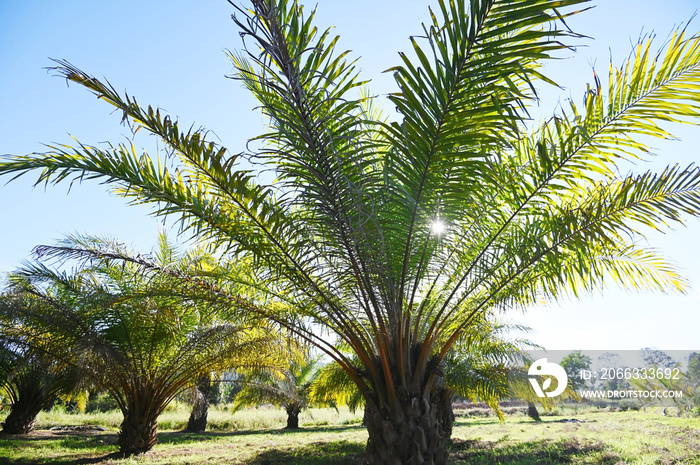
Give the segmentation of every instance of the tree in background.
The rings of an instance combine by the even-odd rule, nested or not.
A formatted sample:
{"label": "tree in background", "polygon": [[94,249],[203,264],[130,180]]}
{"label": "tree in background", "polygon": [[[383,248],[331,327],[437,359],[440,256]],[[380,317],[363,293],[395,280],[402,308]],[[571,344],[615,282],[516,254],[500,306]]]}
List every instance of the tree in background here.
{"label": "tree in background", "polygon": [[[655,357],[644,357],[646,364],[642,376],[630,378],[629,382],[637,391],[666,392],[673,391],[673,394],[667,397],[652,396],[638,398],[642,405],[663,407],[663,416],[669,414],[669,407],[675,407],[676,416],[680,416],[685,413],[691,412],[697,403],[697,395],[696,390],[687,373],[681,372],[681,363],[675,361],[665,353],[655,350]],[[662,363],[656,363],[651,360],[659,361]]]}
{"label": "tree in background", "polygon": [[694,352],[690,354],[688,361],[688,367],[686,373],[691,392],[693,393],[693,397],[694,411],[696,415],[700,415],[700,396],[698,393],[698,389],[700,389],[700,353]]}
{"label": "tree in background", "polygon": [[506,324],[484,320],[472,326],[455,345],[445,358],[443,365],[444,379],[447,387],[460,397],[474,401],[486,402],[503,421],[503,413],[499,406],[499,401],[512,395],[511,376],[514,367],[523,365],[528,359],[525,349],[542,349],[527,339],[510,337],[508,333],[529,331],[530,328],[520,325]]}
{"label": "tree in background", "polygon": [[[527,415],[537,422],[541,421],[537,405],[541,406],[546,410],[551,410],[555,408],[558,402],[569,399],[580,400],[580,398],[572,388],[571,384],[568,384],[565,390],[559,395],[555,397],[539,397],[532,387],[529,381],[530,377],[528,371],[534,360],[530,360],[526,359],[523,365],[511,368],[509,375],[509,395],[513,398],[527,402]],[[555,384],[557,381],[553,376],[546,376],[545,379],[550,378]]]}
{"label": "tree in background", "polygon": [[676,367],[678,362],[664,352],[660,350],[651,348],[643,348],[642,351],[642,359],[646,366],[653,366],[663,368]]}
{"label": "tree in background", "polygon": [[193,397],[192,401],[193,405],[191,413],[185,430],[189,432],[202,432],[206,430],[208,411],[212,387],[212,377],[210,372],[206,372],[197,377],[192,390]]}
{"label": "tree in background", "polygon": [[691,381],[700,385],[700,353],[694,352],[689,355],[688,361],[688,367],[686,372],[688,377]]}
{"label": "tree in background", "polygon": [[[603,380],[598,380],[600,384],[597,388],[612,391],[629,389],[630,387],[629,381],[622,377],[610,376]],[[627,366],[622,364],[622,360],[619,354],[607,352],[598,357],[598,366],[620,369],[624,370],[628,368]]]}
{"label": "tree in background", "polygon": [[[321,404],[327,404],[336,406],[347,406],[351,412],[355,413],[358,408],[364,408],[364,400],[361,393],[347,372],[342,366],[334,362],[330,362],[321,367],[315,381],[310,385],[309,396],[312,401]],[[359,361],[355,360],[352,354],[348,352],[348,356],[358,365]],[[349,352],[346,346],[343,351]]]}
{"label": "tree in background", "polygon": [[581,350],[577,350],[566,355],[559,364],[566,371],[570,387],[576,391],[580,390],[586,386],[586,380],[581,375],[582,370],[590,371],[592,360],[589,356],[581,354]]}
{"label": "tree in background", "polygon": [[[229,320],[218,318],[221,307],[211,303],[211,290],[200,283],[173,278],[179,273],[206,274],[206,259],[196,254],[181,253],[162,236],[152,258],[131,253],[119,244],[101,239],[74,237],[55,247],[41,247],[36,252],[40,259],[12,275],[12,291],[17,295],[30,297],[41,302],[41,311],[15,307],[3,308],[7,317],[21,324],[3,328],[7,337],[22,341],[33,350],[41,351],[60,363],[75,366],[90,378],[97,388],[108,392],[116,401],[124,416],[118,439],[120,450],[126,456],[149,451],[156,441],[158,416],[172,399],[192,384],[202,372],[227,369],[232,366],[257,367],[278,362],[279,341],[275,331],[256,320],[247,318],[243,300],[236,309],[233,302],[226,302]],[[46,261],[80,259],[80,266],[73,272],[58,271],[47,265]],[[169,274],[149,271],[169,269]]]}
{"label": "tree in background", "polygon": [[320,358],[307,356],[292,361],[287,368],[277,371],[267,370],[246,370],[240,380],[241,389],[235,397],[232,410],[268,403],[285,409],[287,416],[286,429],[299,429],[299,416],[301,412],[315,403],[319,405],[325,404],[321,402],[313,402],[310,396],[312,386],[320,372]]}
{"label": "tree in background", "polygon": [[[694,166],[622,174],[632,162],[650,159],[652,137],[670,138],[662,123],[695,121],[700,112],[700,38],[680,29],[655,53],[651,39],[640,42],[620,68],[611,65],[607,84],[595,74],[580,106],[573,105],[540,122],[531,122],[527,109],[537,101],[536,87],[552,81],[542,74],[543,63],[581,40],[563,21],[586,7],[585,0],[439,0],[418,37],[411,37],[412,55],[401,53],[398,66],[391,68],[398,89],[387,97],[395,116],[383,116],[348,52],[336,50],[337,39],[314,25],[314,15],[294,0],[251,0],[250,8],[236,6],[235,21],[248,48],[232,55],[237,77],[256,98],[269,122],[256,153],[236,154],[208,140],[205,130],[181,130],[177,122],[64,61],[58,62],[57,74],[81,85],[118,109],[130,127],[160,136],[167,148],[164,156],[138,153],[131,144],[55,146],[47,153],[8,157],[0,165],[0,173],[19,175],[37,169],[40,183],[100,178],[119,195],[156,206],[155,214],[181,217],[183,229],[231,254],[251,255],[262,291],[287,303],[299,313],[337,336],[336,342],[288,324],[338,363],[354,381],[365,402],[365,422],[369,435],[365,460],[371,464],[445,464],[448,454],[450,394],[439,367],[456,342],[483,315],[597,289],[612,279],[632,289],[682,290],[686,286],[673,267],[641,240],[648,228],[662,229],[700,211],[700,171]],[[273,183],[251,171],[249,161],[277,174]],[[285,318],[271,311],[270,317],[287,324]]]}

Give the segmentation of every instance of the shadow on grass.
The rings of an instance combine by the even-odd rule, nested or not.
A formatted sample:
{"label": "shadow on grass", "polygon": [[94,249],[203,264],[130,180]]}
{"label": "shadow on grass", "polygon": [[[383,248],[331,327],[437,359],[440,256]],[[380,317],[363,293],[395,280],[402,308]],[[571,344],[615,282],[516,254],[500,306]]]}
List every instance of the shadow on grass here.
{"label": "shadow on grass", "polygon": [[[602,442],[580,443],[574,440],[564,441],[555,441],[542,440],[518,443],[494,443],[482,441],[458,441],[453,445],[449,461],[450,465],[465,465],[469,464],[490,465],[559,465],[577,463],[584,459],[589,463],[605,465],[613,465],[620,462],[620,456],[607,450]],[[362,444],[342,442],[314,443],[291,450],[272,450],[264,452],[248,463],[254,465],[356,465],[362,463],[365,448]]]}
{"label": "shadow on grass", "polygon": [[[451,450],[450,465],[482,464],[487,465],[560,465],[576,463],[593,463],[605,465],[614,465],[623,459],[599,441],[581,441],[572,439],[552,441],[547,439],[520,442],[504,439],[495,442],[476,440],[455,440]],[[295,440],[293,445],[272,450],[265,450],[245,463],[253,465],[360,465],[364,456],[364,444],[349,441],[311,442],[308,437],[299,437],[299,441]],[[91,465],[121,458],[120,454],[115,451],[114,434],[102,434],[88,437],[34,438],[17,439],[13,441],[0,440],[0,449],[7,447],[31,447],[30,443],[43,439],[60,439],[64,447],[75,451],[72,457],[61,457],[47,462],[39,457],[20,459],[0,458],[0,463],[11,465],[26,465],[43,463]],[[159,434],[159,442],[177,446],[195,442],[214,441],[219,437],[256,434],[287,434],[344,431],[354,427],[340,427],[322,428],[303,428],[297,431],[250,431],[201,433],[165,432]],[[93,447],[97,456],[86,457],[80,452]]]}
{"label": "shadow on grass", "polygon": [[[501,424],[505,424],[500,420],[496,418],[477,419],[464,417],[456,417],[454,424],[456,426],[487,426]],[[550,417],[544,416],[538,421],[536,421],[526,417],[519,419],[513,419],[509,417],[508,424],[546,425],[552,423],[562,423],[566,421],[559,416],[555,417]],[[584,422],[589,423],[597,421],[588,419]]]}
{"label": "shadow on grass", "polygon": [[318,442],[309,444],[302,447],[289,450],[274,450],[266,451],[260,454],[247,464],[254,465],[357,465],[361,463],[364,456],[365,449],[364,445],[342,441],[337,442],[323,443]]}
{"label": "shadow on grass", "polygon": [[63,465],[87,465],[101,463],[106,461],[123,459],[123,454],[117,452],[93,457],[80,458],[70,457],[61,457],[48,459],[44,460],[40,459],[20,459],[0,458],[2,465],[33,465],[40,464]]}
{"label": "shadow on grass", "polygon": [[585,462],[606,465],[612,465],[620,462],[621,458],[616,454],[606,449],[605,445],[600,441],[581,443],[574,439],[557,441],[544,440],[510,443],[481,441],[477,440],[455,441],[451,451],[451,464],[460,465],[473,464],[496,465],[554,465],[578,463],[583,459],[589,459]]}
{"label": "shadow on grass", "polygon": [[195,433],[184,431],[171,431],[158,433],[158,442],[164,444],[182,444],[212,440],[223,437],[249,436],[262,435],[305,435],[311,433],[338,433],[347,431],[364,430],[364,427],[360,425],[350,425],[346,426],[331,426],[305,427],[297,429],[257,430],[217,431],[216,430],[199,433]]}
{"label": "shadow on grass", "polygon": [[0,436],[0,449],[6,448],[21,447],[25,444],[29,444],[37,442],[45,442],[50,441],[56,443],[59,447],[78,450],[85,449],[92,449],[104,447],[110,447],[116,444],[117,438],[116,433],[103,433],[91,435],[87,435],[84,433],[61,433],[63,434],[51,435],[42,434],[40,435],[12,435]]}
{"label": "shadow on grass", "polygon": [[[43,463],[60,464],[76,464],[89,465],[123,458],[116,450],[117,436],[115,432],[90,433],[61,431],[56,433],[43,430],[38,430],[29,435],[0,435],[0,465],[34,465]],[[296,449],[264,452],[254,460],[253,464],[288,464],[320,465],[324,464],[345,465],[360,463],[359,459],[355,460],[351,455],[362,456],[364,448],[355,444],[338,442],[332,443],[315,443]],[[346,425],[342,426],[328,426],[306,427],[295,430],[250,430],[228,431],[210,431],[202,433],[192,433],[181,431],[167,431],[158,433],[158,443],[171,445],[175,447],[211,441],[216,442],[218,438],[257,435],[300,435],[300,442],[307,442],[309,438],[303,436],[312,433],[334,433],[362,429],[360,425]],[[38,447],[52,449],[73,451],[68,457],[30,457],[16,458],[3,455],[2,450],[34,449]]]}
{"label": "shadow on grass", "polygon": [[498,424],[503,422],[497,419],[477,419],[465,417],[456,417],[454,422],[454,426],[461,426],[484,425],[493,425]]}
{"label": "shadow on grass", "polygon": [[[43,457],[39,456],[28,458],[13,458],[0,456],[0,463],[8,465],[31,465],[44,463],[59,464],[80,464],[85,465],[103,462],[107,460],[122,458],[121,454],[114,451],[117,438],[116,433],[101,433],[88,436],[85,432],[73,433],[62,432],[56,435],[47,434],[43,431],[38,431],[30,435],[6,435],[0,436],[0,451],[7,450],[11,451],[37,447],[36,443],[46,442],[51,444],[37,446],[41,447],[47,447],[49,451],[53,448],[74,451],[70,457]],[[88,457],[76,457],[76,455],[84,455],[91,452],[99,455]]]}

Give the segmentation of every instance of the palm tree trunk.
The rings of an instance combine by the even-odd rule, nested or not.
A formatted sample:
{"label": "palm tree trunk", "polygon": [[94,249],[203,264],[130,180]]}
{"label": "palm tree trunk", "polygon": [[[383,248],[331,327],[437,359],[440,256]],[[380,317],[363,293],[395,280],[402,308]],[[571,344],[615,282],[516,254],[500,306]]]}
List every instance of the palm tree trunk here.
{"label": "palm tree trunk", "polygon": [[12,404],[10,412],[6,418],[3,426],[2,433],[9,434],[18,434],[22,435],[27,434],[34,430],[37,416],[41,409],[50,404],[55,400],[55,396],[48,398],[44,395],[41,388],[37,386],[26,386],[18,394],[18,400]]}
{"label": "palm tree trunk", "polygon": [[118,444],[120,448],[120,452],[126,457],[147,452],[155,445],[157,437],[157,416],[142,414],[135,414],[129,411],[124,417],[118,439]]}
{"label": "palm tree trunk", "polygon": [[194,398],[192,411],[185,431],[194,432],[204,432],[207,425],[207,421],[209,402],[209,398],[212,386],[211,381],[211,376],[208,374],[199,378],[196,383],[194,389]]}
{"label": "palm tree trunk", "polygon": [[527,413],[529,417],[536,421],[541,421],[538,411],[534,403],[530,401],[527,402],[528,407],[528,411]]}
{"label": "palm tree trunk", "polygon": [[28,434],[35,429],[36,417],[41,410],[43,403],[39,403],[20,400],[16,403],[12,405],[11,410],[4,423],[2,433],[9,434],[16,434],[23,435]]}
{"label": "palm tree trunk", "polygon": [[144,383],[130,392],[127,409],[123,411],[124,417],[118,437],[118,443],[121,453],[126,457],[147,452],[155,445],[157,437],[157,419],[163,405],[162,400],[153,395],[153,391],[148,384]]}
{"label": "palm tree trunk", "polygon": [[408,397],[400,401],[401,407],[397,412],[385,407],[380,410],[365,408],[364,422],[369,434],[365,458],[365,465],[446,465],[448,458],[448,446],[451,435],[454,418],[451,406],[452,392],[443,386],[435,389],[429,400],[422,397]]}
{"label": "palm tree trunk", "polygon": [[302,409],[300,405],[296,403],[292,403],[285,406],[285,409],[288,415],[287,422],[285,429],[299,429],[299,416]]}

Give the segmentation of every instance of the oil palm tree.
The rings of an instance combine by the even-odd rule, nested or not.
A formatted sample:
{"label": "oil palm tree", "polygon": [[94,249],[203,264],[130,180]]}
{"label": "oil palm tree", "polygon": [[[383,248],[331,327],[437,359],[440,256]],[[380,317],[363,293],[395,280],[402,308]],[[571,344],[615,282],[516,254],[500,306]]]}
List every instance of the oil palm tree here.
{"label": "oil palm tree", "polygon": [[[264,366],[277,360],[278,341],[274,331],[236,311],[228,301],[228,313],[236,322],[219,318],[220,309],[208,296],[209,290],[196,283],[173,280],[171,275],[147,272],[146,263],[195,276],[192,267],[201,268],[202,262],[197,254],[181,254],[163,236],[153,257],[134,254],[117,244],[100,239],[76,237],[54,247],[43,247],[37,252],[41,258],[11,275],[13,292],[42,301],[41,312],[18,307],[3,308],[5,314],[16,324],[3,329],[6,336],[58,361],[79,368],[98,388],[111,393],[124,416],[117,442],[124,456],[150,451],[156,440],[158,416],[173,398],[188,388],[199,375],[207,370],[222,370],[234,366],[250,368]],[[73,259],[81,257],[78,269],[71,272],[56,270],[45,263],[54,259]]]}
{"label": "oil palm tree", "polygon": [[[227,253],[253,256],[259,287],[335,335],[338,341],[297,329],[346,371],[365,399],[368,439],[366,462],[372,464],[445,464],[448,454],[450,396],[439,367],[451,348],[481,315],[601,288],[604,280],[614,280],[629,288],[684,289],[685,282],[665,259],[639,241],[648,228],[662,229],[700,211],[700,173],[695,165],[621,174],[631,162],[650,158],[649,138],[670,136],[662,124],[692,121],[700,114],[700,39],[682,27],[656,52],[651,39],[640,42],[620,68],[611,65],[607,84],[595,74],[580,107],[573,105],[540,122],[530,122],[527,109],[537,99],[536,86],[552,82],[542,72],[542,63],[583,39],[566,27],[566,18],[587,8],[586,0],[438,0],[419,36],[410,38],[411,54],[400,54],[399,64],[389,70],[396,80],[396,91],[387,97],[396,116],[382,114],[379,102],[366,89],[356,63],[338,44],[330,29],[317,29],[314,15],[294,0],[251,0],[249,7],[235,6],[234,20],[248,48],[230,54],[238,78],[257,99],[269,123],[255,153],[238,154],[208,140],[205,130],[181,130],[176,120],[133,99],[64,60],[57,63],[56,72],[114,106],[133,130],[145,130],[160,137],[167,147],[166,155],[140,154],[131,144],[54,146],[46,153],[9,156],[0,165],[0,173],[18,175],[37,170],[39,183],[100,178],[126,199],[155,206],[155,214],[179,216],[185,231],[220,245]],[[246,160],[277,173],[274,183],[257,176]],[[356,358],[347,356],[335,343],[347,344]]]}
{"label": "oil palm tree", "polygon": [[[313,384],[320,372],[320,358],[307,356],[297,360],[292,360],[288,367],[282,370],[250,370],[240,378],[241,391],[236,395],[232,409],[236,410],[243,407],[255,406],[267,403],[284,408],[287,414],[287,420],[286,429],[299,429],[299,414],[313,404],[310,395]],[[328,402],[315,402],[319,404],[328,404]]]}
{"label": "oil palm tree", "polygon": [[[57,362],[43,354],[24,349],[19,344],[10,343],[0,345],[0,391],[4,391],[11,404],[10,411],[3,424],[2,433],[9,434],[27,434],[34,430],[38,413],[43,409],[51,406],[60,394],[68,394],[76,388],[81,379],[81,374],[76,368]],[[18,296],[0,296],[0,306],[9,305],[27,305],[26,300]]]}

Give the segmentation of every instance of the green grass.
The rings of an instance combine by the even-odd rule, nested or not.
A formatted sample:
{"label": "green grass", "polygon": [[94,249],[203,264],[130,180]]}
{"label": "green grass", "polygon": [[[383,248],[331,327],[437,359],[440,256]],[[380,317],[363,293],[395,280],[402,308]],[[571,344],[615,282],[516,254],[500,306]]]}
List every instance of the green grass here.
{"label": "green grass", "polygon": [[596,412],[592,413],[579,413],[576,417],[585,423],[564,423],[560,421],[566,417],[552,416],[543,417],[543,422],[536,423],[524,418],[510,418],[504,424],[494,420],[467,420],[460,422],[453,435],[456,439],[452,457],[455,464],[516,464],[520,465],[551,464],[700,464],[700,418],[666,418],[657,413],[633,412]]}
{"label": "green grass", "polygon": [[[39,419],[39,430],[26,438],[0,437],[0,463],[11,465],[55,464],[166,465],[243,464],[266,465],[347,465],[360,463],[367,438],[365,430],[359,423],[360,417],[343,410],[316,409],[302,417],[303,430],[284,431],[285,415],[280,409],[255,409],[232,413],[222,409],[211,409],[210,414],[210,430],[202,434],[179,433],[187,420],[187,408],[177,406],[164,413],[160,421],[159,443],[150,453],[135,458],[123,459],[117,457],[116,434],[121,417],[118,413],[79,415],[70,415],[58,412],[42,413]],[[492,417],[458,416],[453,433],[451,464],[547,465],[552,464],[653,464],[700,465],[700,418],[668,418],[654,412],[625,412],[585,411],[567,410],[565,416],[543,416],[543,422],[535,423],[523,416],[514,415],[501,422]],[[108,428],[106,432],[89,433],[53,432],[42,429],[57,424],[98,424]],[[560,421],[574,416],[584,423],[567,423]]]}

